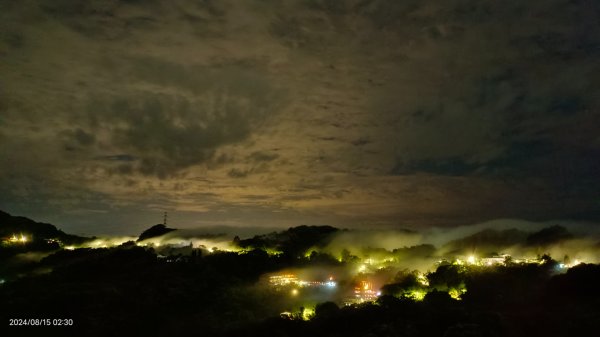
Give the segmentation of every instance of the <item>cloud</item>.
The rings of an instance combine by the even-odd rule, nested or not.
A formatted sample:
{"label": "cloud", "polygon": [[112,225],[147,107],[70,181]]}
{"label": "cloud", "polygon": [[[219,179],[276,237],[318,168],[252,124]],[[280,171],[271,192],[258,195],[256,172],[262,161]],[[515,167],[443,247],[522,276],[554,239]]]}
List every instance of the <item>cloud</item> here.
{"label": "cloud", "polygon": [[99,160],[118,161],[124,162],[128,162],[135,161],[137,158],[131,155],[127,154],[119,154],[117,155],[110,155],[95,157]]}
{"label": "cloud", "polygon": [[272,87],[265,75],[254,69],[236,65],[220,65],[215,68],[203,66],[186,66],[154,59],[144,58],[126,62],[125,69],[132,69],[129,79],[156,87],[152,90],[131,90],[126,94],[97,95],[91,96],[86,104],[89,126],[97,132],[104,132],[105,146],[126,152],[140,159],[134,166],[135,170],[145,175],[155,175],[163,179],[187,167],[209,161],[219,147],[246,139],[266,120],[272,116],[274,109],[282,104],[281,91]]}
{"label": "cloud", "polygon": [[[327,0],[267,1],[179,1],[169,5],[162,1],[41,1],[3,5],[0,45],[5,72],[0,80],[0,183],[4,207],[18,207],[26,213],[45,208],[49,214],[62,199],[69,210],[107,208],[130,220],[130,207],[150,212],[163,208],[185,210],[220,221],[258,222],[263,214],[288,214],[294,224],[307,219],[355,226],[454,225],[507,217],[531,219],[577,218],[599,220],[600,209],[597,201],[599,136],[597,60],[600,31],[596,23],[598,4],[568,1],[493,1],[455,0],[443,1]],[[226,221],[231,209],[244,209],[249,215]],[[275,225],[286,217],[265,216]]]}
{"label": "cloud", "polygon": [[258,162],[269,162],[274,160],[278,158],[280,156],[279,155],[275,153],[270,153],[261,151],[257,151],[252,153],[249,157],[251,159]]}

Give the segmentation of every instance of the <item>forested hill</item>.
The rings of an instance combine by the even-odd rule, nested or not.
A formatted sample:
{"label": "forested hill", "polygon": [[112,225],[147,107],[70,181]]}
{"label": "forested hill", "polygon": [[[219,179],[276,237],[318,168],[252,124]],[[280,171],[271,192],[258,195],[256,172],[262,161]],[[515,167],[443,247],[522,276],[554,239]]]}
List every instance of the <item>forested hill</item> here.
{"label": "forested hill", "polygon": [[66,245],[80,244],[90,239],[85,237],[68,234],[58,229],[52,224],[37,222],[25,217],[17,216],[13,216],[0,210],[0,239],[4,242],[9,242],[15,236],[19,239],[22,246],[26,246],[30,250],[37,248],[44,248],[50,242],[59,242]]}

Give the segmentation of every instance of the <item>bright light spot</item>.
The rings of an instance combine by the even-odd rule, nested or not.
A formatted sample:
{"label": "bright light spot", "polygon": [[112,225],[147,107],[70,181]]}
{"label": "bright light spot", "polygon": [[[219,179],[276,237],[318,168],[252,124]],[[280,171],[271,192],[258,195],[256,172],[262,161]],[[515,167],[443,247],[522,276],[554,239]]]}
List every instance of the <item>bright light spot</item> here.
{"label": "bright light spot", "polygon": [[8,240],[8,242],[13,243],[24,243],[28,241],[28,239],[25,235],[21,234],[18,236],[15,234],[13,234]]}
{"label": "bright light spot", "polygon": [[467,262],[470,264],[475,264],[476,260],[475,256],[472,255],[468,257]]}
{"label": "bright light spot", "polygon": [[304,255],[305,258],[310,258],[311,255],[314,251],[314,253],[318,253],[319,252],[315,250],[311,250],[309,249]]}
{"label": "bright light spot", "polygon": [[293,289],[291,292],[292,297],[293,296],[297,296],[299,292],[297,289]]}
{"label": "bright light spot", "polygon": [[448,291],[448,293],[450,296],[452,298],[456,300],[462,300],[461,296],[465,293],[466,293],[466,289],[464,288],[457,289],[453,288]]}
{"label": "bright light spot", "polygon": [[421,273],[420,272],[417,276],[417,280],[421,285],[425,286],[429,286],[429,282],[425,275]]}
{"label": "bright light spot", "polygon": [[311,308],[305,307],[302,313],[302,319],[305,320],[309,320],[314,316],[315,312],[314,308]]}
{"label": "bright light spot", "polygon": [[65,246],[64,249],[67,250],[74,250],[75,248],[75,246]]}
{"label": "bright light spot", "polygon": [[360,273],[365,272],[367,267],[365,267],[367,266],[363,264],[359,267],[359,271]]}
{"label": "bright light spot", "polygon": [[426,291],[418,290],[413,290],[408,293],[407,292],[407,297],[408,297],[416,301],[422,301],[427,293]]}

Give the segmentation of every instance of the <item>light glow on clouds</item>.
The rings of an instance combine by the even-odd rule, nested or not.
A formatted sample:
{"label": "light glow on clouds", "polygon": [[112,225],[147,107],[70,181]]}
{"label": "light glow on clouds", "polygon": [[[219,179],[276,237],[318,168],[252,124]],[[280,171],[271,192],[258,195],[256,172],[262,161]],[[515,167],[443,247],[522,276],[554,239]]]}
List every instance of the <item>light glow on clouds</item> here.
{"label": "light glow on clouds", "polygon": [[126,2],[122,1],[30,0],[0,5],[2,74],[0,97],[0,209],[51,222],[75,232],[130,234],[159,221],[163,210],[178,214],[177,225],[290,226],[300,224],[328,224],[342,226],[398,226],[461,225],[499,218],[599,220],[600,216],[598,197],[600,158],[597,46],[600,41],[596,3],[585,5],[567,1],[413,1],[359,0],[227,1]]}

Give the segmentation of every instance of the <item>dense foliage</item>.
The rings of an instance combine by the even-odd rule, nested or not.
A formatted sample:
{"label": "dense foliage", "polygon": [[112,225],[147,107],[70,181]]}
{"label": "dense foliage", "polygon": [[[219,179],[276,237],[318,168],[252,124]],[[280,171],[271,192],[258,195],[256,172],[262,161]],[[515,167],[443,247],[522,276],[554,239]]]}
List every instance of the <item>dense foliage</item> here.
{"label": "dense foliage", "polygon": [[[86,335],[165,334],[248,336],[570,336],[586,336],[600,328],[600,287],[600,266],[582,264],[563,274],[554,273],[556,264],[550,260],[541,265],[512,265],[489,268],[442,265],[427,276],[430,290],[421,302],[402,295],[403,291],[423,287],[410,272],[397,275],[397,282],[384,287],[385,294],[373,303],[341,307],[331,302],[318,304],[314,318],[308,321],[278,317],[285,306],[280,296],[267,287],[256,286],[259,277],[265,273],[300,264],[306,264],[306,257],[292,260],[270,255],[259,249],[242,254],[222,252],[201,256],[198,251],[176,263],[159,260],[152,249],[125,244],[116,248],[61,251],[42,260],[37,267],[53,271],[40,275],[27,277],[0,287],[1,319],[24,317],[65,317],[74,319],[77,325],[69,329]],[[451,298],[445,290],[464,285],[468,290],[459,301]]]}

